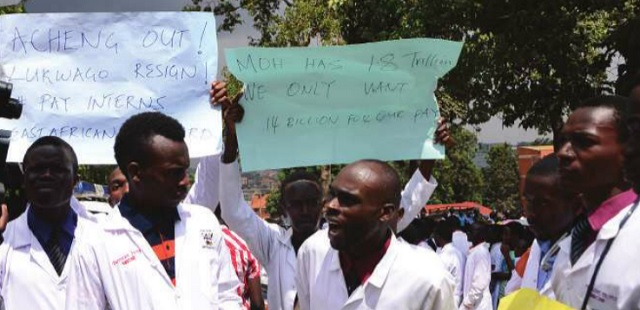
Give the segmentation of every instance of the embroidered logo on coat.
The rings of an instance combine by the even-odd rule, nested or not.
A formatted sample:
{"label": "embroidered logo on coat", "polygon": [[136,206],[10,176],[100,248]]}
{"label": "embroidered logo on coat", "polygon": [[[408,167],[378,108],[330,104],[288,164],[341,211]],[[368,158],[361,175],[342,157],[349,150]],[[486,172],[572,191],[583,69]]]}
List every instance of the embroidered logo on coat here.
{"label": "embroidered logo on coat", "polygon": [[205,230],[201,230],[201,235],[203,240],[203,244],[202,247],[205,248],[214,248],[213,237],[214,234],[212,230],[206,229]]}

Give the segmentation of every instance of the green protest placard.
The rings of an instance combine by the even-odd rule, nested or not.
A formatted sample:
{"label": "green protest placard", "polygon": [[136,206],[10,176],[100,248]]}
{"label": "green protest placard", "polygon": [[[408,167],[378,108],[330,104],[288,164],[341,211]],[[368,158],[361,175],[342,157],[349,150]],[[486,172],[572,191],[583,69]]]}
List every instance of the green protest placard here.
{"label": "green protest placard", "polygon": [[308,48],[243,48],[227,49],[225,53],[229,70],[246,85],[241,103],[246,111],[243,121],[237,127],[243,170],[247,171],[350,162],[361,159],[399,160],[410,159],[438,159],[444,157],[444,149],[432,142],[439,113],[434,93],[438,80],[456,65],[463,43],[434,39],[408,39],[355,45]]}

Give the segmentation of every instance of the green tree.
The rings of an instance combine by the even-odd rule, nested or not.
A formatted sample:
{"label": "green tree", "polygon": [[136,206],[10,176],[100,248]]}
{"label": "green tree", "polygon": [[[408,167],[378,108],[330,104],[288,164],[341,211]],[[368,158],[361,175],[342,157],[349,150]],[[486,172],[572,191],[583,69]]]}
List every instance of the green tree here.
{"label": "green tree", "polygon": [[486,184],[484,194],[485,204],[491,207],[495,210],[506,212],[516,210],[519,206],[519,176],[516,152],[509,144],[499,144],[491,147],[487,156],[487,160],[488,166],[483,169],[484,179]]}
{"label": "green tree", "polygon": [[274,188],[268,195],[266,205],[267,212],[269,213],[271,218],[276,218],[282,215],[279,209],[280,197],[280,191],[278,188]]}
{"label": "green tree", "polygon": [[443,80],[444,90],[455,101],[467,103],[469,112],[461,118],[470,123],[484,122],[494,115],[501,115],[506,126],[520,121],[523,128],[536,128],[542,133],[552,132],[556,138],[563,123],[563,116],[583,99],[605,91],[613,91],[605,73],[614,53],[603,44],[617,26],[625,22],[637,1],[582,1],[576,0],[510,1],[483,1],[471,0],[449,1],[405,1],[399,0],[383,1],[384,5],[374,5],[375,1],[344,0],[341,9],[344,14],[345,42],[365,42],[404,37],[425,36],[453,39],[465,38],[465,47],[458,66]]}
{"label": "green tree", "polygon": [[618,52],[625,62],[618,66],[617,71],[618,77],[616,81],[616,93],[625,96],[629,95],[634,83],[637,83],[637,80],[640,75],[640,53],[637,52],[640,50],[640,1],[636,0],[626,0],[625,4],[627,8],[627,20],[619,27],[607,38],[606,43],[608,49]]}
{"label": "green tree", "polygon": [[23,13],[25,12],[24,7],[24,2],[14,6],[8,6],[0,8],[0,15],[7,14],[19,13]]}
{"label": "green tree", "polygon": [[534,146],[551,145],[553,144],[553,140],[549,138],[537,138],[533,141],[529,142],[522,142],[517,145],[519,146]]}
{"label": "green tree", "polygon": [[437,161],[434,171],[434,176],[437,180],[439,184],[429,202],[430,204],[452,203],[468,201],[472,201],[482,203],[482,199],[483,179],[481,171],[474,165],[473,160],[478,148],[477,139],[474,133],[459,126],[451,127],[451,133],[456,144],[452,147],[448,149],[445,160]]}
{"label": "green tree", "polygon": [[[324,44],[358,43],[410,37],[432,37],[466,41],[458,66],[445,77],[437,92],[444,114],[472,124],[484,122],[497,113],[502,116],[504,124],[509,126],[519,122],[523,128],[536,128],[542,133],[553,133],[555,140],[563,122],[563,117],[583,99],[604,92],[613,92],[612,84],[607,81],[606,69],[615,53],[625,41],[622,35],[617,46],[607,41],[621,25],[627,25],[637,16],[638,0],[614,1],[586,1],[582,0],[500,1],[458,0],[454,1],[416,0],[316,0],[282,1],[244,0],[232,6],[229,1],[219,1],[211,10],[225,17],[225,30],[231,30],[240,22],[238,12],[245,9],[256,22],[255,26],[261,36],[254,44],[266,46],[306,46],[313,38]],[[627,33],[638,34],[631,28]],[[627,48],[630,54],[637,49]]]}

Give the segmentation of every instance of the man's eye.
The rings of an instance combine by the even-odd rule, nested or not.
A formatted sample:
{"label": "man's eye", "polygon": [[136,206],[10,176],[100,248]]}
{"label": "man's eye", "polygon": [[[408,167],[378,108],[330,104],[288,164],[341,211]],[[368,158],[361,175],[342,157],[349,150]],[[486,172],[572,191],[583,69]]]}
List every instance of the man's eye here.
{"label": "man's eye", "polygon": [[572,139],[572,144],[574,147],[583,148],[587,148],[596,144],[596,142],[586,137],[581,136],[577,136]]}
{"label": "man's eye", "polygon": [[358,199],[350,195],[341,193],[337,196],[340,205],[345,206],[351,206],[355,205],[359,202]]}

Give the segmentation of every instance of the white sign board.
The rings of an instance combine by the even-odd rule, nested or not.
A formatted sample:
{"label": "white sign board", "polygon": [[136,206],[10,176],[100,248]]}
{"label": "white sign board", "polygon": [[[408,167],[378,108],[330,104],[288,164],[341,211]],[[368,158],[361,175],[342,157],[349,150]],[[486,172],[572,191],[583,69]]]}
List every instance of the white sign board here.
{"label": "white sign board", "polygon": [[24,104],[23,116],[18,120],[0,120],[0,128],[13,131],[8,157],[8,161],[19,162],[30,144],[41,136],[53,135],[61,137],[73,146],[81,164],[115,164],[113,152],[114,139],[122,123],[130,116],[147,111],[158,111],[176,118],[184,126],[191,157],[200,157],[221,152],[221,120],[220,111],[209,106],[209,85],[217,71],[216,25],[213,14],[205,12],[159,12],[155,13],[77,13],[49,14],[15,14],[0,16],[0,57],[7,81],[13,83],[13,96]]}

